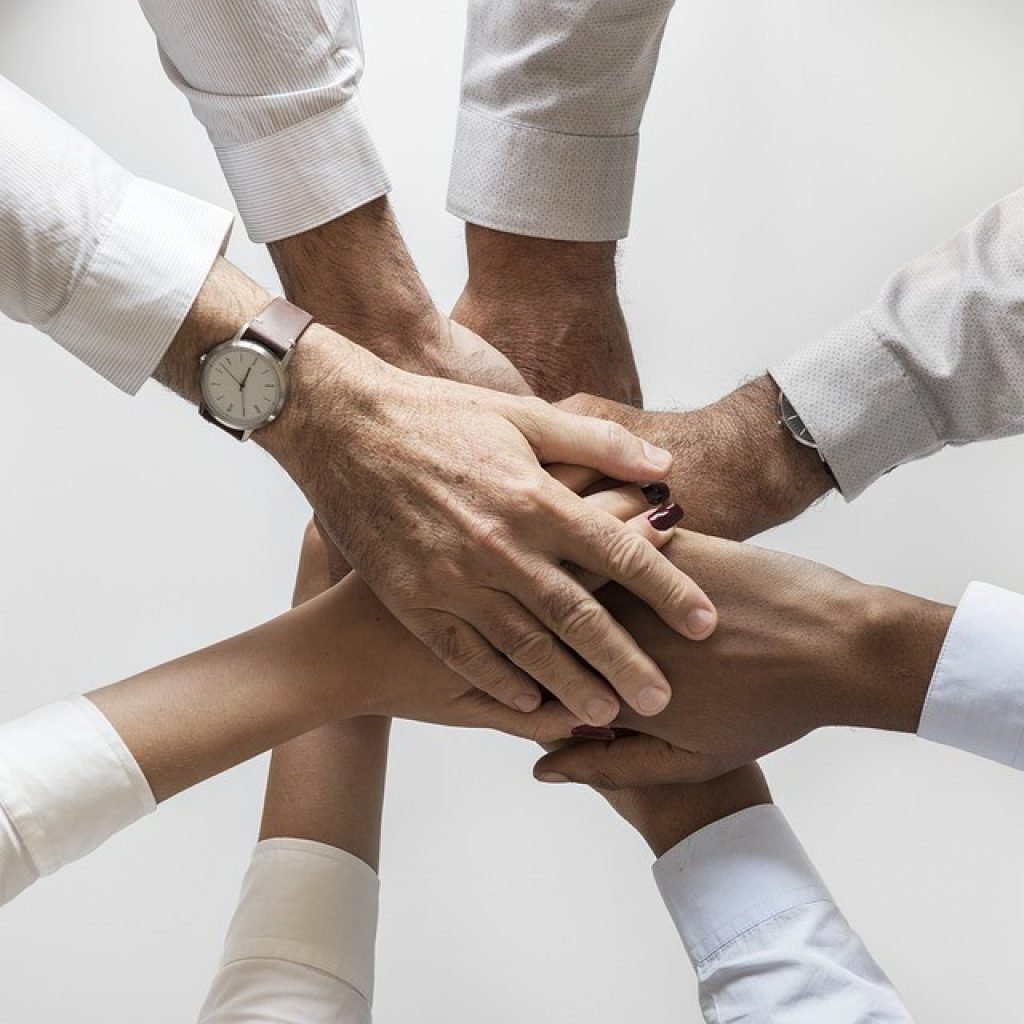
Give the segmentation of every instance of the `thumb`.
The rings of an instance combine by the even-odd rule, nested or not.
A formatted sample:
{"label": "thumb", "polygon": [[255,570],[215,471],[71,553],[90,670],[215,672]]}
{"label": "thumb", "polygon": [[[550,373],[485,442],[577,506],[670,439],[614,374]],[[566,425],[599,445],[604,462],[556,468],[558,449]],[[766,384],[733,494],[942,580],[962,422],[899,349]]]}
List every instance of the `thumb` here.
{"label": "thumb", "polygon": [[672,453],[648,443],[618,424],[611,421],[571,414],[546,405],[543,414],[533,421],[532,436],[526,435],[543,464],[559,462],[588,467],[617,480],[644,483],[662,480],[672,466]]}
{"label": "thumb", "polygon": [[587,741],[562,747],[546,755],[536,763],[533,774],[538,781],[550,783],[572,782],[610,790],[665,784],[702,781],[707,773],[698,755],[692,751],[674,747],[662,740],[644,735],[633,735],[609,741]]}

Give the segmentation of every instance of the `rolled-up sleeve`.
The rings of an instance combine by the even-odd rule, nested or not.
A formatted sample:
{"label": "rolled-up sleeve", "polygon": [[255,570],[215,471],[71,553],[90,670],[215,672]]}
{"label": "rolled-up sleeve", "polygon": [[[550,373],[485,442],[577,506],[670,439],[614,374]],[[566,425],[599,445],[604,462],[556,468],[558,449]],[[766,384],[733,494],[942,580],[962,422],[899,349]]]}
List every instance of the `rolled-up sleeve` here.
{"label": "rolled-up sleeve", "polygon": [[936,249],[898,271],[887,281],[876,304],[769,371],[811,431],[847,500],[855,498],[882,475],[900,465],[930,455],[945,446],[998,438],[1024,432],[1024,190],[1006,197]]}
{"label": "rolled-up sleeve", "polygon": [[6,903],[35,881],[88,854],[116,833],[155,809],[155,802],[150,787],[128,748],[103,714],[87,698],[77,697],[60,701],[0,726],[0,904]]}
{"label": "rolled-up sleeve", "polygon": [[363,69],[363,47],[356,4],[350,0],[297,0],[291,4],[267,0],[139,0],[158,40],[164,67],[207,131],[250,236],[255,242],[268,242],[295,235],[328,222],[388,192],[391,184],[371,135],[358,92]]}
{"label": "rolled-up sleeve", "polygon": [[674,0],[526,0],[470,0],[460,109],[448,200],[449,211],[468,222],[511,233],[562,240],[604,241],[622,238],[628,233],[642,116],[652,83],[664,30]]}
{"label": "rolled-up sleeve", "polygon": [[201,1024],[247,1024],[258,1019],[284,1024],[370,1024],[379,888],[377,873],[356,857],[332,846],[302,839],[274,838],[257,844],[226,939],[223,958],[199,1017]]}
{"label": "rolled-up sleeve", "polygon": [[134,394],[153,373],[190,310],[230,232],[231,216],[224,210],[151,181],[136,178],[60,118],[5,79],[0,79],[0,307],[10,318],[31,324],[122,390]]}
{"label": "rolled-up sleeve", "polygon": [[749,808],[706,827],[671,849],[654,865],[655,879],[698,976],[702,1012],[709,1024],[738,1024],[742,1021],[769,1021],[778,1024],[909,1024],[912,1019],[887,978],[839,910],[826,887],[779,808],[769,805]]}
{"label": "rolled-up sleeve", "polygon": [[1024,596],[985,583],[973,582],[959,603],[930,682],[918,729],[921,737],[967,751],[1019,770],[1024,768]]}

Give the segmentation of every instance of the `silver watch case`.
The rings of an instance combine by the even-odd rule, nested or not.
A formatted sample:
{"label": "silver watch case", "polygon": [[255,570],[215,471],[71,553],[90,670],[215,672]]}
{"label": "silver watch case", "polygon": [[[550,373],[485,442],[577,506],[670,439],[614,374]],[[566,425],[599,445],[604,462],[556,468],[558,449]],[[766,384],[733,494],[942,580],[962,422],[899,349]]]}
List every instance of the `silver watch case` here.
{"label": "silver watch case", "polygon": [[[290,348],[283,357],[279,357],[264,344],[242,337],[251,327],[248,322],[239,329],[236,335],[200,356],[200,388],[202,409],[207,417],[231,432],[240,435],[239,441],[248,441],[254,432],[271,424],[282,412],[288,396],[288,381],[286,371],[294,352],[294,346]],[[208,398],[206,367],[213,358],[227,352],[252,352],[266,358],[272,365],[278,384],[277,398],[273,406],[257,425],[243,424],[215,412]]]}

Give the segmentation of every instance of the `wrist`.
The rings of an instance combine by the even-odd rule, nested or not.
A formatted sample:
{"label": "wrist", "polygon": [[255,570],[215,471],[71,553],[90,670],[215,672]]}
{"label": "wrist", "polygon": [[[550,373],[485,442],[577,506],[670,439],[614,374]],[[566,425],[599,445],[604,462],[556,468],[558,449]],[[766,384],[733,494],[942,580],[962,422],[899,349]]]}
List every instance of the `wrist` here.
{"label": "wrist", "polygon": [[892,589],[858,584],[859,594],[848,608],[849,620],[857,624],[845,665],[842,710],[835,724],[856,726],[910,733],[917,731],[926,697],[955,609]]}
{"label": "wrist", "polygon": [[469,271],[467,289],[483,298],[521,297],[526,302],[532,297],[523,291],[524,286],[540,288],[543,294],[558,297],[569,297],[577,295],[617,294],[616,242],[572,242],[524,236],[466,224],[466,245]]}
{"label": "wrist", "polygon": [[712,436],[709,442],[711,452],[717,449],[739,454],[718,466],[728,465],[731,484],[739,490],[734,506],[744,510],[744,521],[736,523],[730,536],[742,539],[792,519],[834,488],[834,481],[817,452],[798,443],[780,422],[778,409],[779,389],[767,374],[739,388],[709,408]]}
{"label": "wrist", "polygon": [[319,476],[318,467],[328,454],[343,458],[345,445],[358,440],[359,424],[373,417],[382,405],[390,376],[398,372],[345,337],[314,322],[298,341],[288,369],[288,396],[283,410],[277,420],[253,434],[253,439],[279,462],[315,505],[315,492],[309,485]]}
{"label": "wrist", "polygon": [[674,846],[711,824],[749,807],[772,802],[770,790],[759,768],[755,765],[749,765],[708,782],[698,784],[654,786],[605,795],[614,808],[640,833],[656,857],[660,857]]}

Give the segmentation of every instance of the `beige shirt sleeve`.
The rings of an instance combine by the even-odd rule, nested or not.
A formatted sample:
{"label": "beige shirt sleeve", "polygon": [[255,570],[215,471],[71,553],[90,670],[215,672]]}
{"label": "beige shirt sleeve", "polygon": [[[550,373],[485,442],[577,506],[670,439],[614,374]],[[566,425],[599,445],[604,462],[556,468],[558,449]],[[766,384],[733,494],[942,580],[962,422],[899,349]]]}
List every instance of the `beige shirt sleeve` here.
{"label": "beige shirt sleeve", "polygon": [[1003,199],[938,247],[896,272],[886,283],[876,303],[770,371],[808,427],[848,500],[855,498],[882,475],[900,465],[929,455],[946,446],[998,438],[1024,432],[1024,189]]}

